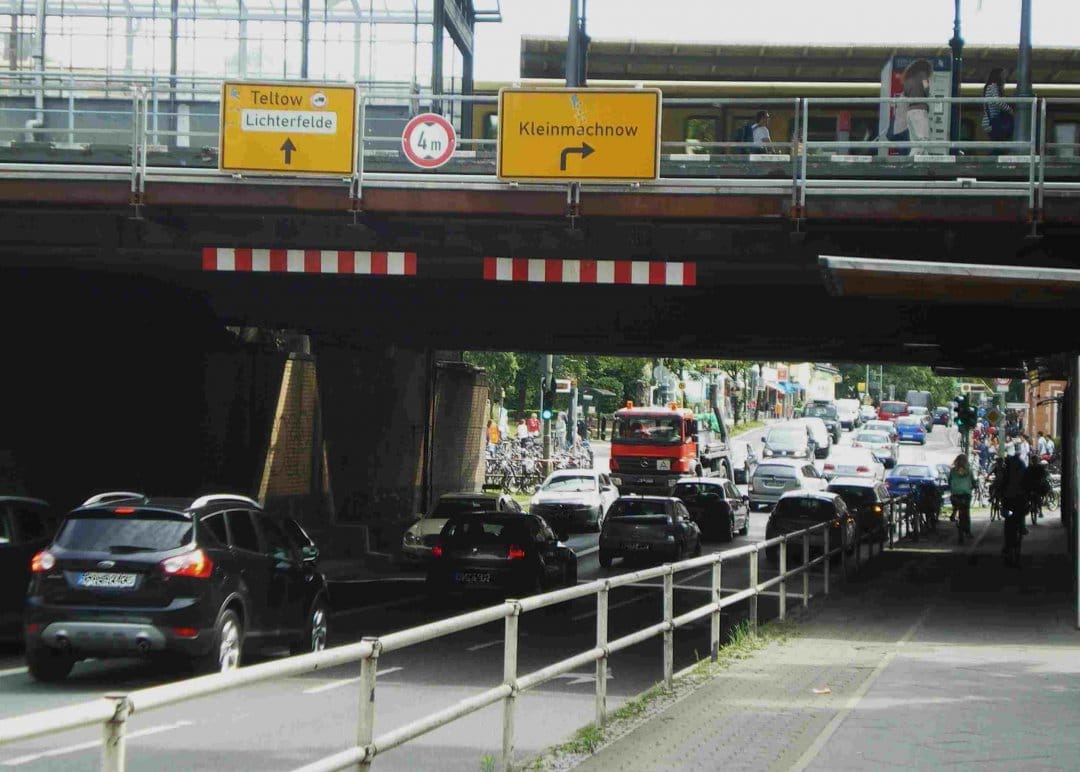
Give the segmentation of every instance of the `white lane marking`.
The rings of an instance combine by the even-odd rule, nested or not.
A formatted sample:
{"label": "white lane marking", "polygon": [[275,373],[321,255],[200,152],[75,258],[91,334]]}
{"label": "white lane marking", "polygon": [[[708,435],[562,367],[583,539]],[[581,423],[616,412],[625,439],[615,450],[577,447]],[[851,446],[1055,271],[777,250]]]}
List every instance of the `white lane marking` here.
{"label": "white lane marking", "polygon": [[[2,762],[3,766],[13,767],[33,762],[41,759],[65,755],[95,748],[102,744],[102,740],[95,740],[9,759]],[[160,733],[193,725],[193,721],[184,720],[168,724],[155,726],[125,734],[128,740]]]}
{"label": "white lane marking", "polygon": [[793,772],[802,772],[814,761],[829,740],[866,694],[880,675],[891,663],[903,647],[909,643],[924,623],[932,609],[933,605],[927,605],[918,618],[889,652],[882,659],[875,669],[853,694],[849,697],[844,706],[825,727],[812,744],[802,755],[792,768]]}
{"label": "white lane marking", "polygon": [[[328,682],[319,686],[303,690],[302,694],[317,694],[336,689],[356,683],[360,681],[360,676]],[[385,676],[403,669],[402,667],[392,667],[376,671],[376,677]]]}
{"label": "white lane marking", "polygon": [[[610,604],[608,608],[609,612],[612,610],[646,600],[655,600],[649,596],[643,595],[625,600],[614,604]],[[596,608],[594,608],[586,612],[580,613],[571,617],[570,620],[576,622],[596,615]]]}
{"label": "white lane marking", "polygon": [[22,674],[28,672],[28,667],[18,667],[4,670],[0,670],[0,677],[4,677],[12,675]]}
{"label": "white lane marking", "polygon": [[353,579],[327,579],[328,582],[334,584],[361,584],[384,583],[411,582],[410,583],[427,581],[424,576],[401,576],[392,578],[375,578]]}
{"label": "white lane marking", "polygon": [[332,612],[332,616],[338,618],[373,611],[393,608],[423,601],[427,599],[426,595],[422,596],[413,596],[398,600],[378,604],[374,604],[336,612]]}
{"label": "white lane marking", "polygon": [[495,640],[467,647],[467,651],[473,652],[494,646],[499,645],[504,643],[504,640]]}

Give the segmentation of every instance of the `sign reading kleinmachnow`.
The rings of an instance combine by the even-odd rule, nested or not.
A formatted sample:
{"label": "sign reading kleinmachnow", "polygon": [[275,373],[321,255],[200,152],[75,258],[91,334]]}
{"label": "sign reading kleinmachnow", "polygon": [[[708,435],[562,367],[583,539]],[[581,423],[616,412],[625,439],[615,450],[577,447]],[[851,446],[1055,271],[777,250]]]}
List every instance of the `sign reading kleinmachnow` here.
{"label": "sign reading kleinmachnow", "polygon": [[310,84],[299,85],[277,83],[227,82],[222,86],[219,170],[236,172],[272,172],[350,176],[354,167],[356,90],[351,87]]}
{"label": "sign reading kleinmachnow", "polygon": [[627,181],[657,179],[659,172],[659,157],[661,91],[654,89],[542,89],[502,88],[499,93],[498,178],[507,180],[566,181],[589,180]]}

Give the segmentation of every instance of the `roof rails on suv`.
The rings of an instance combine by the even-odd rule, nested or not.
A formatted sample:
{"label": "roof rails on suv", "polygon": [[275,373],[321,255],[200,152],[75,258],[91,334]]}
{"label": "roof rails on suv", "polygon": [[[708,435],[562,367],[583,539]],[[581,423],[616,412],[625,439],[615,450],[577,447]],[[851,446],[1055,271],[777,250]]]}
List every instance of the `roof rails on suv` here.
{"label": "roof rails on suv", "polygon": [[80,506],[85,507],[100,505],[124,500],[137,499],[145,502],[147,498],[145,494],[137,492],[125,491],[111,491],[97,494],[92,496],[83,502]]}
{"label": "roof rails on suv", "polygon": [[256,501],[249,497],[237,494],[208,494],[195,499],[189,507],[191,509],[198,509],[213,503],[221,501],[237,501],[261,509],[261,505]]}

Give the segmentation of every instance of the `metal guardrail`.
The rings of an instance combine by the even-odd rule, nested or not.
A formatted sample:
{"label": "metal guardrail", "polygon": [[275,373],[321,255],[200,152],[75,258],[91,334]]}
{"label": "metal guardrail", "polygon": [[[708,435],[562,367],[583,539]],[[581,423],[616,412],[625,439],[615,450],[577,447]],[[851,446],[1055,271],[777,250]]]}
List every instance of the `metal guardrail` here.
{"label": "metal guardrail", "polygon": [[[357,102],[358,151],[351,176],[323,178],[229,173],[217,171],[219,79],[126,76],[18,71],[0,73],[0,98],[15,100],[4,112],[26,119],[6,132],[31,137],[33,141],[0,143],[0,177],[82,179],[129,178],[133,202],[139,204],[148,184],[165,181],[231,184],[238,179],[258,183],[340,187],[352,199],[361,201],[365,188],[550,189],[550,184],[501,182],[495,176],[496,139],[462,137],[450,163],[439,170],[421,170],[403,158],[398,123],[406,116],[429,110],[463,115],[466,106],[491,110],[498,99],[493,95],[438,95],[394,88],[361,90]],[[1054,142],[1047,134],[1048,119],[1080,110],[1080,99],[1001,97],[992,101],[1013,105],[1029,139],[1001,141],[896,141],[880,135],[871,139],[817,139],[811,130],[817,116],[835,121],[837,112],[849,108],[875,114],[890,105],[924,102],[932,112],[948,112],[951,105],[981,113],[986,100],[976,97],[954,98],[665,98],[664,107],[720,120],[721,114],[742,115],[767,107],[790,115],[795,130],[790,140],[772,143],[767,153],[758,153],[737,141],[687,139],[662,142],[661,178],[655,181],[620,185],[585,183],[590,189],[676,192],[694,195],[790,195],[792,212],[804,212],[808,195],[1025,197],[1034,219],[1048,196],[1080,193],[1080,143]],[[125,92],[129,102],[114,97]]]}
{"label": "metal guardrail", "polygon": [[[660,635],[663,640],[663,683],[670,688],[674,681],[674,630],[701,619],[710,618],[710,657],[715,663],[721,646],[721,610],[748,600],[750,629],[756,630],[759,622],[758,598],[764,594],[778,597],[780,620],[786,617],[790,582],[801,574],[801,605],[810,604],[810,570],[821,565],[824,595],[830,592],[830,563],[839,555],[843,575],[847,576],[851,551],[857,571],[862,559],[862,543],[869,543],[869,557],[885,542],[879,533],[864,534],[858,528],[855,545],[847,544],[847,530],[838,519],[764,541],[674,563],[647,568],[501,604],[351,644],[245,667],[232,672],[188,679],[51,710],[0,720],[0,746],[98,724],[103,728],[101,770],[119,772],[126,768],[126,723],[130,715],[264,681],[305,674],[360,661],[359,716],[355,742],[349,748],[302,767],[303,772],[356,768],[367,769],[377,756],[418,737],[497,702],[503,702],[502,741],[502,769],[511,770],[514,751],[516,699],[524,691],[593,662],[596,670],[595,721],[603,726],[608,719],[606,673],[610,655]],[[501,684],[377,736],[374,732],[376,672],[379,656],[500,620],[504,621],[504,670]],[[518,628],[521,614],[591,596],[596,597],[596,646],[531,673],[518,674]],[[663,581],[663,619],[616,639],[609,639],[608,620],[610,590],[658,578]],[[674,576],[680,572],[704,568],[711,569],[710,601],[676,617],[674,610]],[[724,597],[721,582],[723,565],[742,558],[749,560],[748,587]],[[759,580],[759,555],[778,549],[778,576],[763,581]],[[792,569],[787,564],[791,543],[801,546],[802,563]],[[811,537],[820,531],[821,553],[811,558]],[[901,508],[900,519],[906,519],[907,502],[895,498],[889,505]],[[894,543],[889,515],[883,524],[889,531],[890,546]],[[838,546],[830,536],[835,529],[842,535]]]}

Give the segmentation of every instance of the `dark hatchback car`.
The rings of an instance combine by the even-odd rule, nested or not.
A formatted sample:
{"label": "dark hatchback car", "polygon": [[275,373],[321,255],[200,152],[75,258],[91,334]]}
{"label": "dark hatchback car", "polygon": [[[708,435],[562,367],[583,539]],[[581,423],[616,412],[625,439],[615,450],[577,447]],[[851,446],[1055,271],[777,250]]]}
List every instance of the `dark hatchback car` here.
{"label": "dark hatchback car", "polygon": [[599,542],[599,562],[602,567],[610,567],[615,557],[676,561],[701,553],[701,530],[693,520],[685,504],[677,498],[671,497],[629,495],[621,497],[612,504],[602,529]]}
{"label": "dark hatchback car", "polygon": [[543,519],[535,515],[511,513],[488,512],[457,515],[448,519],[432,549],[426,580],[429,595],[436,598],[452,593],[500,592],[505,597],[523,597],[560,587],[577,585],[577,556],[573,550],[561,542]]}
{"label": "dark hatchback car", "polygon": [[63,680],[78,659],[162,655],[177,655],[190,660],[199,672],[229,671],[239,666],[244,650],[271,645],[288,645],[294,653],[321,650],[326,645],[329,606],[325,579],[315,566],[318,552],[297,523],[263,512],[257,502],[239,495],[217,494],[193,498],[149,498],[141,494],[120,492],[95,495],[67,516],[50,546],[33,557],[25,627],[26,657],[31,675],[41,681]]}
{"label": "dark hatchback car", "polygon": [[803,417],[814,417],[822,419],[826,426],[835,443],[839,443],[842,431],[842,427],[836,405],[831,402],[817,402],[815,401],[804,408]]}
{"label": "dark hatchback car", "polygon": [[875,535],[883,542],[887,537],[888,529],[892,521],[892,498],[883,482],[871,479],[850,477],[837,477],[828,486],[827,491],[839,494],[855,518],[860,533],[864,535]]}
{"label": "dark hatchback car", "polygon": [[[856,535],[856,522],[849,512],[845,502],[839,494],[825,491],[801,491],[786,492],[775,505],[766,527],[766,540],[783,534],[801,531],[819,523],[830,523],[829,548],[833,550],[840,546],[845,538],[847,544],[854,545]],[[802,538],[796,538],[788,544],[788,566],[792,567],[802,559]],[[812,554],[824,550],[824,530],[819,529],[810,535],[810,549]],[[766,557],[773,565],[779,565],[780,546],[766,548]]]}
{"label": "dark hatchback car", "polygon": [[672,491],[672,495],[682,501],[705,538],[727,542],[732,541],[736,533],[743,536],[748,533],[750,518],[748,497],[740,493],[732,482],[722,478],[693,478],[679,480]]}
{"label": "dark hatchback car", "polygon": [[56,529],[58,519],[46,501],[33,498],[13,496],[0,496],[0,641],[21,641],[23,634],[23,620],[28,586],[31,576],[30,567],[33,556],[51,542]]}

